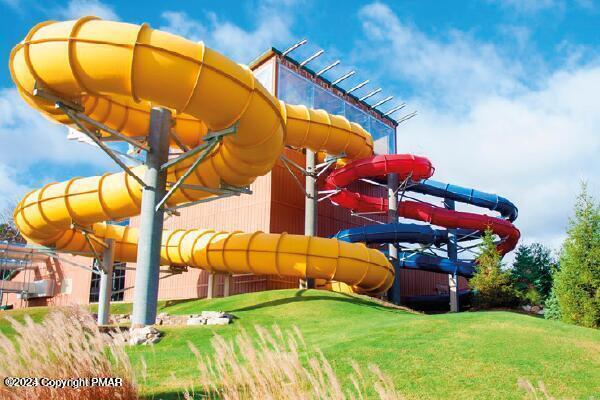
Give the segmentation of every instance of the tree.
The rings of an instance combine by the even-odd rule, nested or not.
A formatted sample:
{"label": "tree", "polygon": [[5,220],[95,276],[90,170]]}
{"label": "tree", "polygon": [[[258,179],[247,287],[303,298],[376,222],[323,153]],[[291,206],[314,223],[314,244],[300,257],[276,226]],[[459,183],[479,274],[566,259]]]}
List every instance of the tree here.
{"label": "tree", "polygon": [[582,183],[580,193],[577,198],[574,210],[574,216],[570,219],[566,239],[563,245],[560,258],[560,269],[555,275],[554,288],[563,321],[589,327],[600,327],[600,206],[588,192],[586,183]]}
{"label": "tree", "polygon": [[480,254],[477,260],[476,272],[470,282],[471,287],[475,290],[474,302],[476,306],[482,308],[505,307],[512,307],[518,304],[518,299],[517,294],[513,286],[510,273],[503,271],[502,266],[501,257],[494,243],[492,230],[487,229],[482,238],[482,242],[480,246]]}
{"label": "tree", "polygon": [[7,206],[0,210],[0,241],[4,241],[21,243],[25,243],[25,239],[21,236],[20,231],[18,227],[15,223],[13,217],[13,211],[15,207]]}
{"label": "tree", "polygon": [[553,280],[552,276],[558,265],[552,256],[551,250],[539,243],[534,243],[530,245],[520,245],[517,249],[514,263],[510,272],[516,289],[524,300],[533,305],[539,305],[543,304],[550,294],[552,288]]}
{"label": "tree", "polygon": [[544,318],[551,320],[561,320],[561,313],[557,298],[554,290],[551,290],[549,297],[546,300],[544,304]]}

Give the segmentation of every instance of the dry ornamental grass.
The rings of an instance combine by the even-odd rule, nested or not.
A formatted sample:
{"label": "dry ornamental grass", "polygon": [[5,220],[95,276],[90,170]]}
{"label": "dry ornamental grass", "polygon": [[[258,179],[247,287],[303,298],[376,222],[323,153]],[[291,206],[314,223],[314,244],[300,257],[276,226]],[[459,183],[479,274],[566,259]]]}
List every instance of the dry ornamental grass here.
{"label": "dry ornamental grass", "polygon": [[69,308],[54,311],[40,324],[35,323],[27,315],[23,323],[8,318],[16,332],[15,338],[10,339],[0,332],[0,377],[32,377],[69,380],[81,378],[104,377],[122,378],[122,385],[118,387],[110,386],[84,386],[77,388],[68,387],[64,388],[43,386],[38,382],[38,386],[28,387],[8,387],[0,382],[0,398],[13,400],[22,399],[52,400],[57,399],[71,400],[138,399],[130,363],[123,347],[100,332],[91,315],[86,311],[76,308]]}
{"label": "dry ornamental grass", "polygon": [[[185,393],[187,399],[200,398],[231,400],[253,399],[276,400],[290,399],[294,400],[315,399],[350,399],[379,398],[383,400],[390,400],[403,398],[396,391],[392,382],[376,365],[369,365],[368,375],[364,376],[356,362],[352,364],[354,372],[348,379],[353,383],[345,388],[336,375],[330,363],[320,350],[310,351],[297,327],[289,332],[283,332],[276,325],[271,332],[258,326],[254,328],[258,337],[254,339],[247,332],[243,332],[230,341],[216,335],[212,342],[213,350],[212,355],[202,355],[193,344],[187,343],[198,361],[200,394],[190,390]],[[367,382],[375,382],[370,386]]]}

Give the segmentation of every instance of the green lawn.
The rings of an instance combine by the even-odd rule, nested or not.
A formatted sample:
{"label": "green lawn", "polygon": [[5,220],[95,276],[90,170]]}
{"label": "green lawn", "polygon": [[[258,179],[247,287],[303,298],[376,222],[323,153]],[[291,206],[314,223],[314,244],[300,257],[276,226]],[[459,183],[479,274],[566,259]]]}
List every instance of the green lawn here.
{"label": "green lawn", "polygon": [[[216,333],[229,338],[244,328],[250,332],[254,325],[269,326],[275,324],[282,328],[299,327],[309,345],[319,347],[331,362],[340,378],[351,373],[349,360],[353,359],[365,366],[369,363],[376,363],[393,379],[398,390],[410,399],[455,398],[473,399],[492,398],[504,399],[523,398],[523,392],[516,388],[517,379],[522,377],[534,382],[542,379],[553,396],[585,399],[600,397],[600,331],[578,327],[511,312],[469,312],[457,314],[422,315],[384,307],[365,298],[320,291],[281,290],[234,296],[224,299],[183,301],[172,304],[160,303],[160,310],[175,314],[197,313],[203,310],[226,310],[240,318],[232,325],[219,327],[164,327],[165,337],[157,346],[131,348],[129,352],[135,365],[139,366],[142,356],[147,364],[147,380],[143,385],[144,394],[156,398],[177,398],[176,394],[191,383],[196,376],[196,359],[189,353],[187,342],[193,342],[198,349],[210,351],[210,339]],[[131,306],[118,303],[119,312],[125,312]],[[0,319],[0,331],[7,331],[6,322]]]}

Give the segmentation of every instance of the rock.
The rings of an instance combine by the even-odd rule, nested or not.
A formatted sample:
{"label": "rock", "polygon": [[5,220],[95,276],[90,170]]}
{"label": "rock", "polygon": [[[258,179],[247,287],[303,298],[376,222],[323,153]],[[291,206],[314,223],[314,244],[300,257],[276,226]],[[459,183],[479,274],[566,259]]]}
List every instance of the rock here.
{"label": "rock", "polygon": [[158,343],[161,339],[161,337],[160,336],[156,336],[152,338],[145,343],[149,344],[153,344]]}
{"label": "rock", "polygon": [[226,316],[227,315],[223,312],[217,311],[202,311],[201,316],[207,319],[218,318],[222,318]]}
{"label": "rock", "polygon": [[206,320],[206,325],[227,325],[229,324],[231,320],[227,317],[222,317],[218,318],[211,318]]}
{"label": "rock", "polygon": [[139,345],[145,342],[146,341],[144,337],[138,336],[131,336],[129,339],[129,345]]}
{"label": "rock", "polygon": [[532,313],[536,313],[540,311],[542,309],[539,306],[535,305],[536,306],[532,306],[530,310]]}
{"label": "rock", "polygon": [[146,326],[138,328],[131,328],[128,333],[129,333],[129,338],[128,343],[131,345],[144,345],[157,343],[163,335],[162,333],[152,326]]}
{"label": "rock", "polygon": [[526,305],[522,306],[522,309],[527,312],[531,312],[531,308],[533,308],[529,305]]}
{"label": "rock", "polygon": [[537,314],[540,315],[544,315],[544,309],[539,309],[541,310],[537,311]]}
{"label": "rock", "polygon": [[169,314],[165,312],[162,312],[157,315],[157,318],[162,319],[168,318]]}
{"label": "rock", "polygon": [[201,317],[191,317],[187,319],[186,324],[189,325],[204,325],[208,322],[207,321],[205,318]]}

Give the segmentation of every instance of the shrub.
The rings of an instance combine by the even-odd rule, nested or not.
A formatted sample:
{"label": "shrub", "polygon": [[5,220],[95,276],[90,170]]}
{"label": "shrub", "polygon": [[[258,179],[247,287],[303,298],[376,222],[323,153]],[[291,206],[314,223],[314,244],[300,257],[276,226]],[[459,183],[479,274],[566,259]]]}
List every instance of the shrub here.
{"label": "shrub", "polygon": [[13,400],[22,399],[33,399],[48,400],[59,399],[70,400],[137,399],[136,388],[132,375],[131,365],[122,345],[117,344],[99,331],[97,326],[88,312],[75,308],[54,310],[41,324],[34,323],[30,317],[26,315],[24,324],[7,317],[16,333],[12,340],[0,332],[0,377],[44,377],[54,379],[64,379],[102,377],[118,377],[122,379],[122,387],[83,386],[78,388],[56,388],[40,386],[32,387],[10,387],[0,384],[0,398]]}
{"label": "shrub", "polygon": [[[253,339],[247,332],[243,332],[232,340],[227,340],[220,336],[215,336],[212,342],[213,350],[211,356],[203,356],[193,344],[189,343],[190,350],[196,355],[198,362],[201,395],[197,398],[204,398],[230,400],[236,399],[318,399],[377,398],[389,400],[402,398],[394,389],[393,382],[381,372],[376,365],[368,365],[368,375],[363,374],[357,363],[352,362],[354,374],[348,378],[352,384],[345,390],[328,360],[318,349],[310,351],[298,329],[285,333],[275,326],[272,334],[264,328],[256,327],[258,339]],[[194,391],[190,390],[185,393],[186,399],[195,398]],[[368,391],[367,379],[375,382]]]}
{"label": "shrub", "polygon": [[480,254],[477,260],[476,272],[470,281],[470,285],[474,290],[474,305],[479,308],[509,307],[513,307],[517,305],[519,301],[517,294],[513,286],[511,277],[509,273],[502,270],[501,256],[498,252],[493,240],[493,233],[488,228],[482,238],[482,242],[480,246]]}
{"label": "shrub", "polygon": [[570,219],[566,239],[563,245],[560,260],[560,269],[555,275],[554,288],[560,309],[562,321],[589,327],[600,327],[600,205],[587,193],[587,187],[584,182],[574,208],[574,216]]}
{"label": "shrub", "polygon": [[549,296],[546,300],[544,304],[544,318],[551,320],[561,320],[561,313],[558,301],[554,290],[552,290]]}

